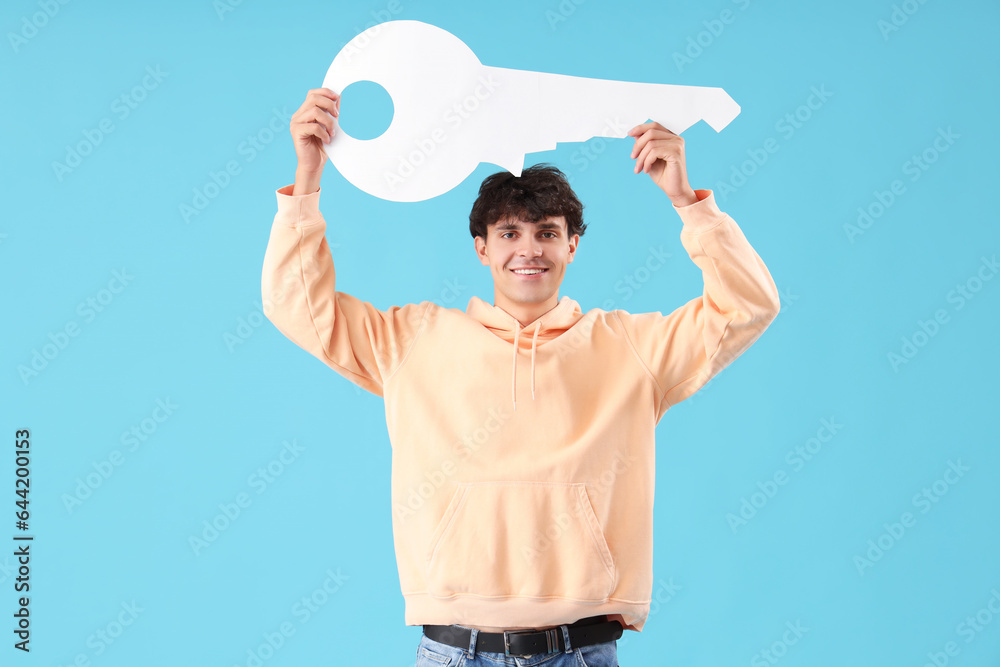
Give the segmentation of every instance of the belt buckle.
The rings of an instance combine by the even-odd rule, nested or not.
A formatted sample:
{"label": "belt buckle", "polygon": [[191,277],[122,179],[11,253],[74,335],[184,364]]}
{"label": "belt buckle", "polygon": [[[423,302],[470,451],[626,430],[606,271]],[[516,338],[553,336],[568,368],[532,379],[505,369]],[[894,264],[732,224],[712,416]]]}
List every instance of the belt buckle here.
{"label": "belt buckle", "polygon": [[503,631],[504,645],[504,652],[506,656],[510,656],[515,655],[510,653],[509,639],[509,635],[527,634],[536,633],[544,633],[546,637],[547,647],[545,654],[554,653],[559,651],[558,644],[558,637],[557,632],[560,628],[552,628],[544,630]]}

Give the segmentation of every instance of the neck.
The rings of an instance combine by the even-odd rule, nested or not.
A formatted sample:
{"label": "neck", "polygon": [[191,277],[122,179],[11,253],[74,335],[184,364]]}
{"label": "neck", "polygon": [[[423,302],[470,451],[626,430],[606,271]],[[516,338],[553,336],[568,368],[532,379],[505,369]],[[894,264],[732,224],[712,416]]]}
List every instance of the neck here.
{"label": "neck", "polygon": [[558,304],[559,300],[558,291],[543,302],[539,303],[521,303],[513,302],[505,298],[499,293],[495,293],[494,302],[494,306],[499,307],[513,317],[524,327],[530,324],[546,313],[555,308]]}

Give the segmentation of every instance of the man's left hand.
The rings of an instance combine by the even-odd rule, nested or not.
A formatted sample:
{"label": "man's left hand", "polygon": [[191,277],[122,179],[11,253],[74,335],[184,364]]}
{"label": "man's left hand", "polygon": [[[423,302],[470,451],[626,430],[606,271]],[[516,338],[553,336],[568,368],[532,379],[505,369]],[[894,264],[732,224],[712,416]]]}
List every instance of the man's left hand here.
{"label": "man's left hand", "polygon": [[697,196],[687,180],[683,138],[654,121],[635,126],[627,134],[636,138],[630,157],[636,158],[634,173],[646,172],[667,195],[676,207],[686,206],[698,202]]}

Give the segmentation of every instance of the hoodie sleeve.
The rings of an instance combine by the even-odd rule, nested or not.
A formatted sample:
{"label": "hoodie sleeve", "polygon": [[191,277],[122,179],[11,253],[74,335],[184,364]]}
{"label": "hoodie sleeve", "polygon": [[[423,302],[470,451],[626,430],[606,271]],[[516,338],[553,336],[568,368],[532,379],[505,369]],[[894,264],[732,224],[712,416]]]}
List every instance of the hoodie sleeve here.
{"label": "hoodie sleeve", "polygon": [[656,416],[657,423],[669,408],[692,395],[755,342],[779,313],[778,290],[768,270],[733,219],[718,209],[712,190],[696,190],[698,202],[684,207],[675,207],[683,222],[680,239],[691,260],[703,271],[704,293],[664,317],[660,312],[633,314],[620,310],[615,311],[640,361],[651,374],[661,391]]}
{"label": "hoodie sleeve", "polygon": [[262,305],[265,316],[289,339],[352,382],[374,394],[383,396],[383,384],[401,364],[420,327],[430,302],[392,307],[384,311],[345,293],[335,291],[335,271],[330,249],[326,239],[326,223],[318,208],[320,191],[305,195],[291,196],[293,184],[276,190],[278,210],[273,222],[262,268]]}

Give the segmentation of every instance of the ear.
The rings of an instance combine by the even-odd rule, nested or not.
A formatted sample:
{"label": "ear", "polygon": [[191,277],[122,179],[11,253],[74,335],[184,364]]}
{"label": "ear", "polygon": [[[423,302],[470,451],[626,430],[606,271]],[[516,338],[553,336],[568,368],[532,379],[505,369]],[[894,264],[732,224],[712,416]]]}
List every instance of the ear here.
{"label": "ear", "polygon": [[572,263],[580,238],[579,234],[575,234],[570,238],[569,245],[569,252],[568,263]]}
{"label": "ear", "polygon": [[490,264],[485,241],[482,236],[476,236],[474,240],[475,248],[478,257],[482,265],[488,266]]}

